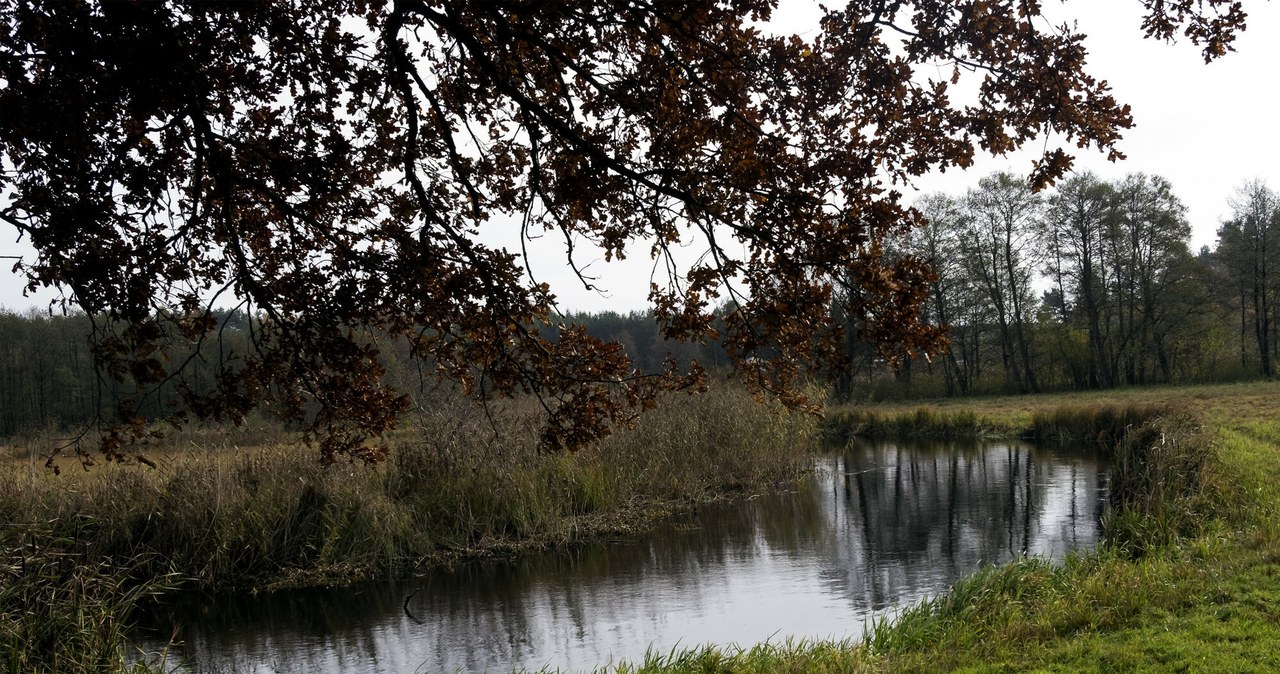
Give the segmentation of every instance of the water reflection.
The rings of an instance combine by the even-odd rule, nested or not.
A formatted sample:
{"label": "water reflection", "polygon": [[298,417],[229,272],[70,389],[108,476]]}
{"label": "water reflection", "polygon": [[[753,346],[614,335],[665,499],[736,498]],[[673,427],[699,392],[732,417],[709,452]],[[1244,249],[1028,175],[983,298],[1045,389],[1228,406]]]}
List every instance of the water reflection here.
{"label": "water reflection", "polygon": [[705,643],[749,645],[767,639],[857,636],[872,617],[937,592],[986,563],[1000,563],[1023,553],[1055,557],[1095,542],[1106,483],[1105,467],[1093,453],[1049,452],[1018,444],[973,446],[862,446],[825,459],[808,484],[799,492],[700,509],[643,540],[590,547],[503,564],[474,565],[412,581],[368,584],[339,590],[302,590],[255,597],[189,598],[147,620],[162,635],[180,624],[185,658],[200,672],[495,671],[548,666],[581,672],[620,659],[639,659],[649,647],[659,651]]}

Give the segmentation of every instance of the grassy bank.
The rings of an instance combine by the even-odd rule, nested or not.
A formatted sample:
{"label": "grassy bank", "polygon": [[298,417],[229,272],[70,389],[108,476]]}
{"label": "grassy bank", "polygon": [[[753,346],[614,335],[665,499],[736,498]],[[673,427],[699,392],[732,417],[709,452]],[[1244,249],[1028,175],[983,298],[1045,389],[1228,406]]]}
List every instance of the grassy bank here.
{"label": "grassy bank", "polygon": [[[415,418],[393,438],[390,459],[381,465],[343,464],[321,467],[314,452],[260,429],[181,433],[148,454],[158,467],[99,465],[86,472],[67,462],[59,476],[32,466],[25,448],[12,449],[0,472],[0,521],[11,522],[9,547],[33,544],[64,566],[107,577],[153,578],[173,574],[191,586],[254,589],[293,584],[343,582],[469,558],[517,553],[645,529],[664,515],[697,502],[768,490],[798,480],[809,466],[817,424],[811,417],[765,411],[743,392],[721,388],[701,397],[673,396],[643,418],[638,428],[618,433],[596,448],[569,455],[547,455],[536,452],[536,427],[524,406],[513,403],[484,412],[465,404],[443,405]],[[4,649],[24,649],[15,620],[25,596],[0,594]],[[88,618],[109,641],[121,616],[107,611]],[[20,564],[12,568],[16,584],[38,585]],[[56,641],[41,645],[52,659],[58,649],[80,647]],[[133,600],[108,593],[103,601],[125,609]],[[50,603],[76,613],[79,606],[54,596]]]}
{"label": "grassy bank", "polygon": [[1067,443],[1090,442],[1113,446],[1131,429],[1170,411],[1167,404],[1128,402],[1123,403],[1058,406],[1033,410],[1026,414],[981,415],[973,409],[946,409],[924,406],[908,410],[847,407],[830,411],[824,424],[824,434],[829,442],[841,445],[856,437],[878,439],[917,440],[965,440],[1015,438],[1036,442]]}
{"label": "grassy bank", "polygon": [[1108,544],[1055,566],[1033,558],[983,570],[957,584],[950,593],[925,602],[876,627],[862,641],[841,643],[768,644],[740,650],[704,649],[675,653],[616,668],[620,672],[1081,672],[1191,671],[1239,672],[1280,670],[1280,459],[1280,383],[1209,387],[1130,390],[1088,395],[1034,396],[939,402],[926,407],[890,405],[858,410],[835,410],[830,418],[862,424],[854,431],[922,437],[962,437],[959,433],[1095,439],[1115,444],[1114,510],[1107,521]]}

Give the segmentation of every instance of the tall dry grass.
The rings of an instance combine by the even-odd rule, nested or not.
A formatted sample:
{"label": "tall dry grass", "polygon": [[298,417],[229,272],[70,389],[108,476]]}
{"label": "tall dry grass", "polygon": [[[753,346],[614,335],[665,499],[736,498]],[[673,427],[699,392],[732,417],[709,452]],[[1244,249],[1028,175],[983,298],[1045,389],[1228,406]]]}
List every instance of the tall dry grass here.
{"label": "tall dry grass", "polygon": [[173,589],[178,583],[174,576],[137,577],[138,560],[88,562],[73,550],[76,522],[66,522],[56,528],[18,528],[11,525],[0,528],[0,670],[9,672],[65,674],[128,671],[144,673],[151,667],[147,660],[134,658],[134,665],[128,666],[125,634],[131,609],[146,597]]}
{"label": "tall dry grass", "polygon": [[31,469],[26,460],[9,460],[0,471],[0,520],[29,525],[78,521],[75,547],[89,559],[146,559],[152,573],[177,572],[205,586],[258,586],[279,581],[340,580],[405,569],[448,557],[561,544],[611,530],[633,528],[678,505],[796,480],[807,467],[816,423],[808,417],[764,410],[747,394],[726,388],[701,396],[672,396],[643,418],[636,428],[617,433],[598,446],[570,455],[547,455],[536,451],[536,426],[528,405],[517,400],[482,411],[461,402],[444,401],[415,417],[391,438],[392,451],[386,463],[321,465],[316,454],[300,444],[279,440],[245,448],[236,436],[193,433],[173,436],[169,445],[149,451],[158,468],[106,464],[81,472],[71,461],[58,476]]}

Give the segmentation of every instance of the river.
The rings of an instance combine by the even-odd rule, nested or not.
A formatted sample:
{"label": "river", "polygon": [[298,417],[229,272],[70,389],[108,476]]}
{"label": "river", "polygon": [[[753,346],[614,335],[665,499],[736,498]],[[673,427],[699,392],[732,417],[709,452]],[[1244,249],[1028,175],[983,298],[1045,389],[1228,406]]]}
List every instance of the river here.
{"label": "river", "polygon": [[624,659],[638,661],[650,649],[659,652],[705,644],[750,646],[766,640],[858,638],[869,623],[939,592],[984,565],[1003,563],[1023,554],[1056,558],[1096,544],[1107,483],[1107,463],[1093,451],[1042,449],[1020,442],[977,444],[865,444],[821,457],[811,477],[796,491],[706,506],[673,519],[643,538],[599,544],[502,563],[475,563],[414,579],[368,583],[336,589],[305,589],[253,596],[185,596],[142,619],[143,630],[165,639],[176,630],[181,644],[169,656],[199,672],[307,673],[338,672],[506,672],[517,668],[586,671]]}

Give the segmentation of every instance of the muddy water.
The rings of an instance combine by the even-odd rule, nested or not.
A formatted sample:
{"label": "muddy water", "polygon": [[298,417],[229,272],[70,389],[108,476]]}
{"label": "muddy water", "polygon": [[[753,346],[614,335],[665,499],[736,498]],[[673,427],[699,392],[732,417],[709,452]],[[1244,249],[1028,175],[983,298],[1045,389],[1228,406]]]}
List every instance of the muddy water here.
{"label": "muddy water", "polygon": [[646,654],[708,643],[750,645],[766,640],[856,638],[870,621],[940,591],[977,568],[1027,554],[1057,558],[1096,543],[1107,480],[1105,463],[1093,453],[1040,450],[1025,444],[864,446],[824,457],[809,482],[796,492],[704,508],[672,521],[647,537],[499,564],[477,564],[409,581],[371,583],[348,588],[299,590],[252,597],[186,597],[143,623],[165,637],[177,628],[184,645],[169,657],[202,672],[503,672],[518,668],[581,671]]}

